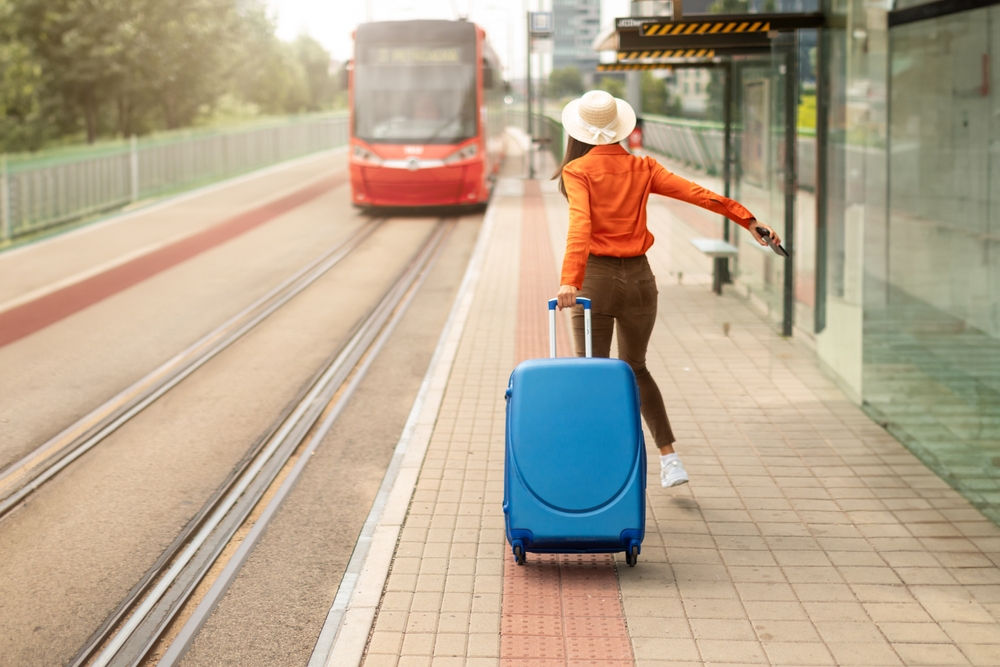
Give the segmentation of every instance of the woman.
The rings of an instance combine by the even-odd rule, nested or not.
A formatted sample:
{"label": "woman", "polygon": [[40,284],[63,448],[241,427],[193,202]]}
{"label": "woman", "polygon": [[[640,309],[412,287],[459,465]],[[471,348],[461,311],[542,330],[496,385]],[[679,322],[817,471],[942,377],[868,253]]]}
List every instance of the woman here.
{"label": "woman", "polygon": [[[726,216],[749,231],[760,244],[767,245],[757,228],[767,230],[778,244],[780,239],[772,228],[759,222],[739,203],[711,192],[666,170],[651,157],[634,157],[618,144],[634,130],[636,116],[629,104],[602,91],[592,91],[565,106],[561,120],[569,138],[563,163],[553,178],[559,179],[559,189],[568,200],[570,212],[569,228],[558,296],[559,309],[574,306],[577,295],[592,299],[593,356],[609,357],[614,326],[618,333],[618,356],[634,370],[640,392],[641,410],[661,455],[661,485],[666,488],[686,483],[690,480],[673,447],[675,440],[659,389],[645,365],[647,347],[656,318],[658,290],[645,254],[655,239],[646,226],[646,203],[651,192],[679,199]],[[582,308],[575,308],[572,314],[576,353],[582,357],[584,348]]]}

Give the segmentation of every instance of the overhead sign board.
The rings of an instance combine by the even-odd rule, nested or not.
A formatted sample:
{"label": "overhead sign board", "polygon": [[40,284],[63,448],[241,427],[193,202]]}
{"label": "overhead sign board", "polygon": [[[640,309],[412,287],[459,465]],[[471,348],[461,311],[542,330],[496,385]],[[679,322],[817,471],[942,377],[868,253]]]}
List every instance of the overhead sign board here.
{"label": "overhead sign board", "polygon": [[678,59],[682,61],[689,59],[711,59],[728,56],[771,54],[771,47],[767,44],[760,46],[753,46],[718,48],[706,47],[690,47],[671,49],[653,49],[618,51],[616,55],[617,65],[658,64],[671,64]]}
{"label": "overhead sign board", "polygon": [[530,12],[530,25],[531,33],[535,36],[551,35],[554,30],[554,19],[553,12]]}
{"label": "overhead sign board", "polygon": [[779,31],[786,31],[821,27],[824,23],[823,13],[773,14],[719,14],[692,16],[676,22],[664,17],[640,19],[640,34],[644,37],[651,37],[738,34]]}
{"label": "overhead sign board", "polygon": [[615,23],[616,30],[629,29],[637,29],[641,28],[642,24],[655,19],[635,17],[625,17],[621,18],[616,18]]}
{"label": "overhead sign board", "polygon": [[674,23],[644,23],[639,30],[619,31],[619,51],[645,51],[661,49],[722,48],[769,48],[771,40],[768,21],[721,21],[717,19],[708,21],[682,21]]}
{"label": "overhead sign board", "polygon": [[554,40],[550,37],[541,37],[535,36],[532,38],[531,49],[533,53],[542,54],[549,54],[554,53]]}

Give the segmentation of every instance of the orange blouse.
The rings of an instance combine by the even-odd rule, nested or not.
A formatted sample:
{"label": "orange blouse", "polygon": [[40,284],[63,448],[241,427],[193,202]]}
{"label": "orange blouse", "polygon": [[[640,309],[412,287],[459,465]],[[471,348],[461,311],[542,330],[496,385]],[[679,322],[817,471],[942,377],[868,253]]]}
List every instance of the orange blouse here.
{"label": "orange blouse", "polygon": [[723,215],[745,228],[756,218],[738,202],[712,192],[668,171],[653,158],[632,156],[619,144],[594,147],[589,153],[569,163],[563,170],[562,175],[570,206],[569,228],[560,284],[581,288],[589,255],[621,257],[634,257],[646,253],[655,240],[646,225],[646,203],[651,193],[672,197]]}

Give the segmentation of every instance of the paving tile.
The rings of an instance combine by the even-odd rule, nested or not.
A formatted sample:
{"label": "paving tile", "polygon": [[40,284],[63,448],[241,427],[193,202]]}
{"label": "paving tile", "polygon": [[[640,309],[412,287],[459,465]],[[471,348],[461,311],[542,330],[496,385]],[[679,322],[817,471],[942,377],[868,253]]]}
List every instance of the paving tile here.
{"label": "paving tile", "polygon": [[666,637],[634,637],[632,641],[636,664],[642,664],[646,661],[659,661],[665,658],[676,661],[691,661],[700,662],[701,658],[696,644],[693,639]]}
{"label": "paving tile", "polygon": [[825,646],[819,642],[797,642],[763,641],[762,645],[771,665],[836,665],[832,656]]}
{"label": "paving tile", "polygon": [[[409,662],[401,662],[401,658],[395,655],[383,654],[371,654],[365,659],[365,664],[369,667],[397,667],[397,665],[403,665],[414,664]],[[429,656],[423,664],[429,665]]]}
{"label": "paving tile", "polygon": [[752,627],[749,622],[744,620],[701,618],[690,618],[690,623],[692,634],[696,640],[709,639],[740,640],[752,640],[756,638]]}
{"label": "paving tile", "polygon": [[941,626],[935,623],[905,622],[884,622],[877,624],[880,630],[891,643],[936,643],[949,642],[950,639]]}
{"label": "paving tile", "polygon": [[962,650],[965,655],[972,664],[985,667],[990,666],[1000,665],[1000,645],[996,641],[985,644],[966,644],[962,646]]}
{"label": "paving tile", "polygon": [[892,666],[911,664],[902,661],[891,645],[884,643],[873,644],[828,642],[826,645],[838,665],[857,667],[869,667]]}
{"label": "paving tile", "polygon": [[807,620],[807,615],[802,605],[796,602],[783,601],[749,600],[743,598],[743,604],[750,620],[756,626],[761,621],[772,621]]}
{"label": "paving tile", "polygon": [[825,621],[816,621],[815,626],[824,641],[831,643],[861,643],[865,644],[882,642],[883,638],[878,628],[875,624],[867,622]]}
{"label": "paving tile", "polygon": [[[676,253],[687,244],[695,208],[651,201],[649,223],[659,240],[648,256],[660,280],[661,313],[646,360],[664,395],[693,483],[666,491],[656,485],[655,449],[650,449],[647,537],[638,567],[628,569],[620,557],[604,560],[610,577],[591,577],[589,569],[565,569],[581,560],[535,557],[513,578],[500,505],[503,494],[504,405],[499,391],[515,361],[533,345],[546,347],[544,310],[519,304],[546,295],[545,266],[554,268],[565,227],[565,201],[545,193],[529,206],[514,196],[495,198],[499,223],[484,261],[481,289],[490,289],[490,303],[474,303],[408,515],[369,648],[368,665],[560,666],[581,665],[803,665],[1000,664],[1000,531],[841,394],[806,351],[779,338],[741,298],[714,296],[707,288],[708,267]],[[537,217],[541,200],[551,229],[543,252],[523,235],[525,215]],[[505,614],[516,597],[524,599],[517,614]],[[720,332],[720,322],[732,323],[728,338]],[[682,285],[670,273],[687,273]]]}
{"label": "paving tile", "polygon": [[701,618],[706,619],[732,619],[741,620],[746,619],[746,611],[740,602],[733,600],[698,599],[694,600],[684,600],[684,608],[689,619]]}
{"label": "paving tile", "polygon": [[403,636],[402,647],[400,651],[400,655],[413,656],[430,656],[434,654],[434,650],[436,635],[431,632],[418,632],[408,631]]}
{"label": "paving tile", "polygon": [[957,646],[950,644],[897,644],[893,646],[906,666],[915,666],[933,665],[937,666],[966,665],[971,664]]}
{"label": "paving tile", "polygon": [[942,622],[941,626],[946,634],[956,642],[962,645],[971,644],[1000,644],[1000,623],[974,623]]}
{"label": "paving tile", "polygon": [[912,594],[911,589],[905,586],[899,585],[857,584],[852,584],[851,589],[861,602],[894,602],[905,603],[914,601]]}
{"label": "paving tile", "polygon": [[628,619],[628,633],[633,638],[692,638],[691,630],[687,621],[683,619],[675,619],[667,620],[660,618],[650,618],[636,617]]}
{"label": "paving tile", "polygon": [[766,663],[767,659],[759,642],[755,641],[736,641],[708,639],[704,640],[697,640],[697,646],[705,663],[718,662],[722,663],[737,662],[752,664]]}
{"label": "paving tile", "polygon": [[850,586],[846,584],[826,584],[796,583],[791,586],[799,600],[803,602],[853,602],[857,600]]}
{"label": "paving tile", "polygon": [[760,601],[795,601],[797,598],[793,589],[789,584],[785,583],[767,582],[763,583],[745,582],[738,582],[735,586],[741,599],[745,601],[751,600]]}

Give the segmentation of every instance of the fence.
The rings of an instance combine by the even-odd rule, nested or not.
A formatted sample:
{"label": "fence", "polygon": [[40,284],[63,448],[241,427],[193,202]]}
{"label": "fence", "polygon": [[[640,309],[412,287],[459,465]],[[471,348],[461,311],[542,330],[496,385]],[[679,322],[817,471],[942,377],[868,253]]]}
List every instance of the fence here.
{"label": "fence", "polygon": [[181,132],[98,146],[88,150],[74,150],[46,155],[0,157],[0,242],[102,212],[116,209],[138,200],[229,177],[314,152],[345,145],[348,139],[348,117],[343,114],[324,114],[290,119],[279,122],[228,131],[213,130]]}
{"label": "fence", "polygon": [[[644,115],[643,126],[643,141],[646,148],[682,162],[689,166],[713,175],[721,175],[724,157],[724,133],[722,123],[699,123]],[[799,134],[797,142],[798,184],[801,189],[813,190],[815,185],[816,167],[816,137]],[[733,134],[738,148],[740,133],[735,127]]]}

